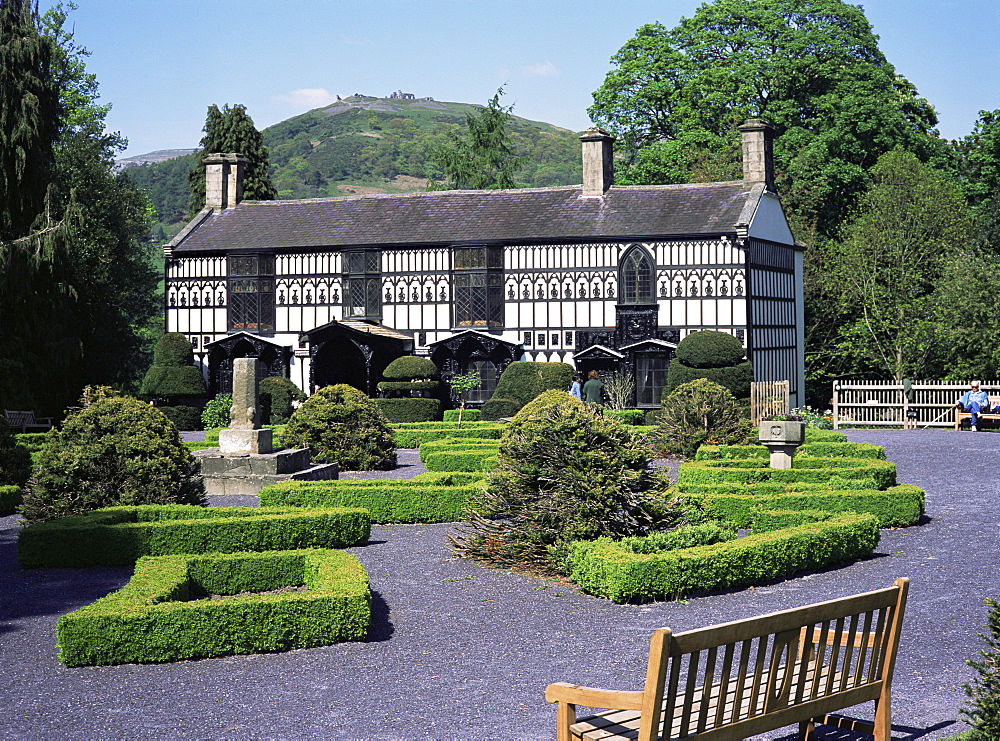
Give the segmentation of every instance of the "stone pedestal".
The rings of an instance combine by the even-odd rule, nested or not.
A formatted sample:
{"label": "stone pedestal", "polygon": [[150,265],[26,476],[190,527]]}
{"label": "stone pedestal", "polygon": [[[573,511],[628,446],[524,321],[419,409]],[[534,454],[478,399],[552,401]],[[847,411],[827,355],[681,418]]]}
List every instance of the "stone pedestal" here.
{"label": "stone pedestal", "polygon": [[804,442],[804,435],[805,423],[800,421],[776,420],[774,421],[761,421],[759,428],[759,442],[769,448],[770,454],[770,467],[776,469],[793,469],[793,460],[796,448]]}
{"label": "stone pedestal", "polygon": [[200,463],[207,496],[229,495],[256,496],[264,486],[289,480],[330,480],[339,478],[338,464],[312,464],[309,449],[291,449],[259,454],[238,454],[224,453],[218,447],[194,452]]}
{"label": "stone pedestal", "polygon": [[232,429],[228,428],[220,431],[219,436],[219,451],[224,454],[266,454],[273,452],[272,429]]}

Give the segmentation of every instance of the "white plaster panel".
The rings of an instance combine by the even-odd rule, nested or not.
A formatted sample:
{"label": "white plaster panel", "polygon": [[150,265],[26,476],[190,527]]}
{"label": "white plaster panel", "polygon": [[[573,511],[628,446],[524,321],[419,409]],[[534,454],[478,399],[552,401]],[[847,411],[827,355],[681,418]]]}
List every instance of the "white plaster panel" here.
{"label": "white plaster panel", "polygon": [[782,244],[793,244],[794,240],[778,199],[772,194],[764,193],[758,203],[748,229],[749,236],[768,240]]}

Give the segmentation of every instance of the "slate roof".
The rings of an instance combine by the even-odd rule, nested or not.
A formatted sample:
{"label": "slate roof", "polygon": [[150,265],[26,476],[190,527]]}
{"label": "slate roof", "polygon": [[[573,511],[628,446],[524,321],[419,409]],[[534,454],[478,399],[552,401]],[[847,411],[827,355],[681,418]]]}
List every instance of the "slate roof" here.
{"label": "slate roof", "polygon": [[291,201],[243,202],[222,212],[201,214],[169,245],[173,254],[253,249],[298,249],[363,246],[416,246],[479,243],[563,242],[733,233],[749,200],[759,196],[743,192],[741,180],[735,182],[657,186],[614,186],[602,197],[583,197],[581,186],[489,191],[444,191],[386,195],[373,195]]}

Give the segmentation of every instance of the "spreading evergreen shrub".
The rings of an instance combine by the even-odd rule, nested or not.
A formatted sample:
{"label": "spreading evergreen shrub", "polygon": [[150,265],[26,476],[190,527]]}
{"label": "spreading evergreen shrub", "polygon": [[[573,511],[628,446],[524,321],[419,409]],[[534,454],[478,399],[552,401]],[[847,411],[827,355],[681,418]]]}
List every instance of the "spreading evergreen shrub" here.
{"label": "spreading evergreen shrub", "polygon": [[654,444],[665,454],[692,458],[701,444],[748,444],[756,440],[756,431],[751,422],[741,415],[735,399],[728,389],[705,379],[698,379],[683,385],[664,397],[663,405],[658,416],[660,427]]}
{"label": "spreading evergreen shrub", "polygon": [[[508,366],[501,375],[491,399],[482,407],[482,419],[493,421],[512,415],[546,390],[566,390],[570,384],[573,372],[572,366],[564,363],[556,363],[525,361],[515,361]],[[513,400],[518,407],[511,412],[511,406],[507,400]]]}
{"label": "spreading evergreen shrub", "polygon": [[29,449],[20,444],[18,440],[12,432],[5,418],[0,415],[0,486],[7,485],[14,485],[21,486],[26,482],[31,474],[31,455]]}
{"label": "spreading evergreen shrub", "polygon": [[294,403],[305,401],[306,395],[300,388],[289,379],[281,377],[268,377],[260,381],[258,391],[261,424],[277,425],[286,423],[290,418],[294,410]]}
{"label": "spreading evergreen shrub", "polygon": [[464,556],[496,566],[525,568],[542,573],[556,573],[570,541],[591,539],[607,535],[617,537],[645,534],[656,526],[668,524],[676,517],[665,495],[667,481],[652,467],[649,449],[622,423],[596,415],[564,390],[544,392],[517,414],[501,441],[495,469],[481,498],[470,508],[469,517],[452,541],[454,549]]}
{"label": "spreading evergreen shrub", "polygon": [[160,339],[155,347],[153,364],[144,377],[140,393],[144,398],[161,398],[173,402],[180,399],[207,397],[207,390],[201,370],[194,366],[194,358],[192,346],[186,337],[179,333],[165,333]]}
{"label": "spreading evergreen shrub", "polygon": [[664,397],[684,384],[702,378],[725,387],[738,399],[748,399],[750,395],[750,385],[753,380],[752,364],[744,358],[745,352],[739,340],[731,334],[712,330],[704,330],[689,334],[678,343],[675,354],[668,367],[667,379],[663,392]]}
{"label": "spreading evergreen shrub", "polygon": [[230,418],[232,402],[232,398],[231,394],[217,394],[215,397],[207,402],[202,412],[201,418],[204,429],[209,430],[216,428],[227,428],[230,423]]}
{"label": "spreading evergreen shrub", "polygon": [[203,429],[203,425],[201,415],[201,411],[197,408],[185,405],[179,405],[175,406],[161,406],[157,409],[164,414],[174,425],[176,429],[186,431],[199,430]]}
{"label": "spreading evergreen shrub", "polygon": [[203,488],[197,463],[182,444],[176,428],[161,411],[135,398],[111,396],[92,400],[67,418],[61,429],[49,431],[30,486],[25,493],[22,512],[28,521],[45,521],[116,505],[183,503],[198,504],[203,501]]}
{"label": "spreading evergreen shrub", "polygon": [[345,383],[322,388],[311,396],[295,412],[279,436],[280,445],[289,448],[309,448],[314,462],[321,463],[339,463],[341,470],[389,470],[396,466],[395,442],[387,421],[373,401],[360,391]]}
{"label": "spreading evergreen shrub", "polygon": [[376,405],[389,422],[398,423],[433,421],[439,416],[441,403],[438,399],[424,398],[391,398],[387,399],[374,399]]}
{"label": "spreading evergreen shrub", "polygon": [[1000,602],[987,597],[986,604],[989,609],[986,626],[989,633],[980,635],[986,645],[979,653],[981,658],[977,660],[967,660],[967,664],[975,670],[977,675],[970,684],[964,684],[963,689],[969,698],[968,707],[959,708],[959,712],[968,719],[972,729],[964,738],[980,741],[994,741],[1000,737]]}

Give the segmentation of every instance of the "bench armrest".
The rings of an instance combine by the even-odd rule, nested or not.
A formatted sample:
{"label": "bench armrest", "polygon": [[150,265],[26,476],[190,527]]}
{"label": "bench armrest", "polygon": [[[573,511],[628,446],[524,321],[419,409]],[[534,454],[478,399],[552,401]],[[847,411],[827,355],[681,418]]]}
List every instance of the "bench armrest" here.
{"label": "bench armrest", "polygon": [[548,685],[545,695],[547,701],[551,703],[560,702],[583,705],[597,708],[631,710],[641,710],[644,693],[640,691],[620,691],[586,687],[561,682]]}

